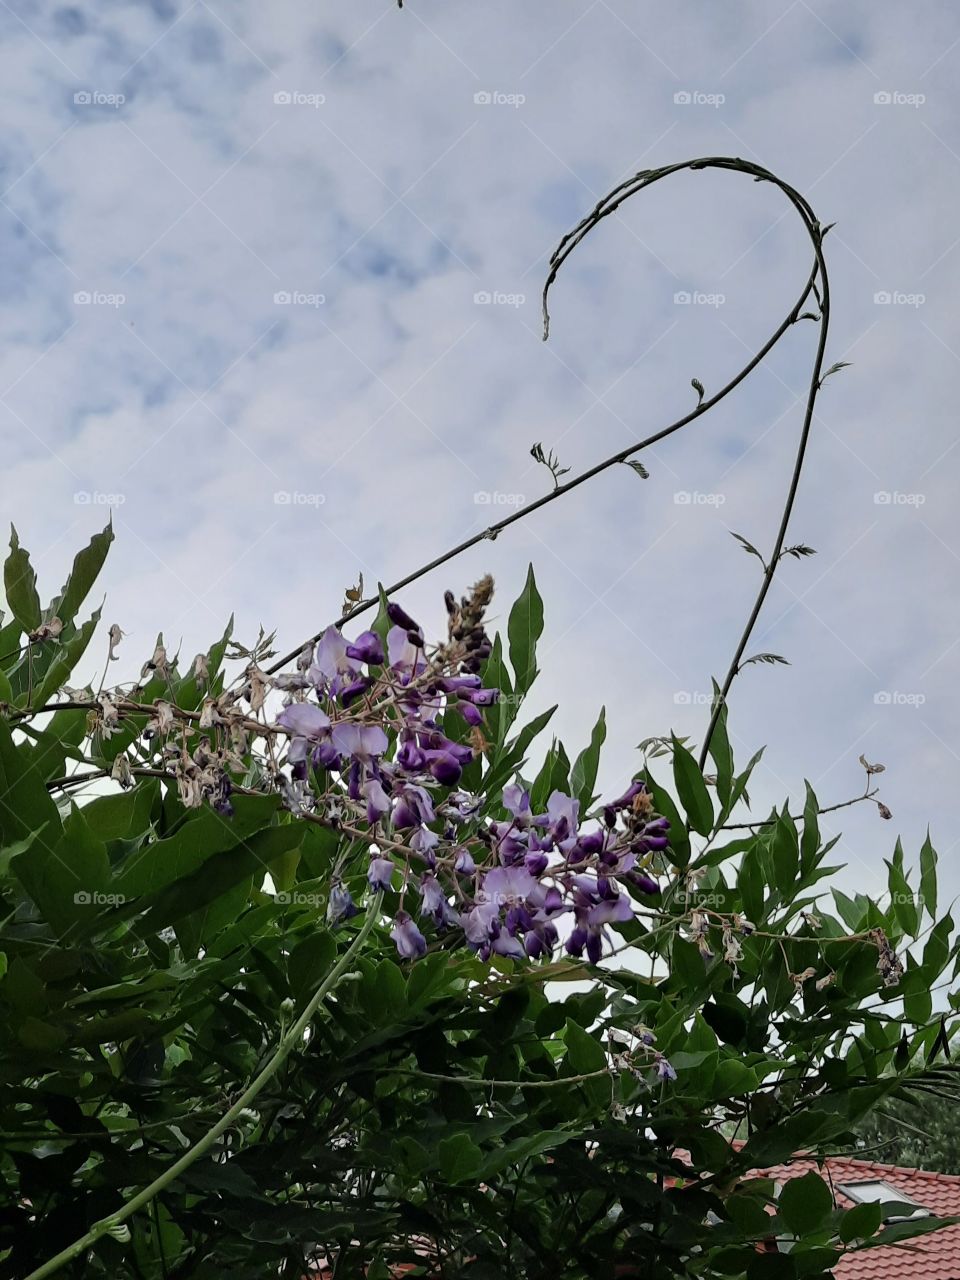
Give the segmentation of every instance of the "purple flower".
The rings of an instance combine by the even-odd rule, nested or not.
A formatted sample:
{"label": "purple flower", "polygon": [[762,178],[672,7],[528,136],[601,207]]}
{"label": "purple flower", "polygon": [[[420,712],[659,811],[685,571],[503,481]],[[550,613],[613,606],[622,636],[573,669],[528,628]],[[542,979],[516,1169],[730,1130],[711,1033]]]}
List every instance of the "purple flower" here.
{"label": "purple flower", "polygon": [[439,844],[440,838],[437,834],[426,827],[419,827],[410,840],[410,847],[432,866],[436,861],[435,850]]}
{"label": "purple flower", "polygon": [[626,877],[629,883],[641,892],[649,894],[660,894],[660,887],[658,883],[648,875],[642,872],[631,871]]}
{"label": "purple flower", "polygon": [[318,738],[330,728],[330,718],[318,707],[309,703],[292,703],[282,709],[277,718],[277,723],[294,735],[307,738]]}
{"label": "purple flower", "polygon": [[496,903],[488,901],[480,901],[468,912],[464,916],[462,921],[465,935],[468,942],[475,947],[479,947],[489,940],[495,928],[499,915],[499,908]]}
{"label": "purple flower", "polygon": [[487,872],[483,879],[482,894],[485,899],[501,903],[511,903],[524,900],[537,888],[537,883],[533,876],[524,867],[514,866],[512,867],[496,867]]}
{"label": "purple flower", "polygon": [[388,891],[391,887],[392,874],[394,870],[394,864],[389,858],[375,857],[371,859],[367,875],[368,883],[372,889],[377,890]]}
{"label": "purple flower", "polygon": [[379,636],[373,631],[369,630],[362,633],[350,644],[345,649],[346,657],[368,665],[382,665],[385,659],[383,647]]}
{"label": "purple flower", "polygon": [[428,768],[432,776],[443,785],[450,786],[455,785],[460,779],[462,775],[462,766],[451,752],[443,751],[431,751],[426,753],[430,760]]}
{"label": "purple flower", "polygon": [[436,877],[431,874],[424,874],[420,881],[421,905],[421,915],[427,915],[432,916],[437,926],[441,927],[459,922],[459,918],[450,906]]}
{"label": "purple flower", "polygon": [[334,746],[340,755],[354,757],[365,762],[369,761],[372,757],[382,755],[388,748],[388,739],[382,728],[372,725],[363,725],[351,722],[341,722],[334,725],[331,731],[331,738]]}
{"label": "purple flower", "polygon": [[633,911],[629,900],[625,894],[620,894],[614,897],[602,900],[587,911],[587,923],[594,926],[609,923],[622,923],[633,919]]}
{"label": "purple flower", "polygon": [[395,828],[401,830],[432,822],[436,817],[430,795],[422,786],[408,784],[401,787],[393,810],[392,821]]}
{"label": "purple flower", "polygon": [[405,911],[399,911],[395,919],[394,925],[390,935],[396,946],[399,956],[404,959],[415,959],[424,955],[426,950],[426,940],[413,920]]}
{"label": "purple flower", "polygon": [[345,685],[339,692],[340,701],[343,707],[347,707],[371,686],[372,680],[368,677],[361,676]]}
{"label": "purple flower", "polygon": [[424,768],[426,761],[425,753],[414,741],[409,740],[404,742],[397,753],[396,759],[398,764],[404,769],[411,772],[417,772]]}
{"label": "purple flower", "polygon": [[505,931],[501,931],[492,943],[491,949],[498,954],[522,960],[527,958],[527,954],[519,939]]}
{"label": "purple flower", "polygon": [[458,850],[455,858],[454,869],[458,874],[466,876],[474,874],[476,870],[475,862],[470,852],[465,847]]}
{"label": "purple flower", "polygon": [[532,817],[529,793],[516,784],[511,784],[503,789],[502,797],[503,805],[514,817],[514,825],[521,828],[528,826]]}
{"label": "purple flower", "polygon": [[426,667],[426,663],[422,656],[418,647],[411,643],[408,632],[400,627],[392,627],[387,635],[387,656],[390,667],[400,671],[415,674],[423,671]]}
{"label": "purple flower", "polygon": [[658,1056],[656,1067],[657,1077],[662,1081],[675,1081],[677,1078],[677,1073],[668,1060],[664,1057]]}
{"label": "purple flower", "polygon": [[333,685],[340,677],[353,675],[357,669],[357,663],[347,656],[347,642],[335,626],[330,626],[323,633],[318,643],[309,675],[315,684]]}
{"label": "purple flower", "polygon": [[331,888],[327,908],[327,923],[332,925],[356,915],[359,911],[348,889],[341,884],[334,884]]}
{"label": "purple flower", "polygon": [[558,843],[570,837],[576,836],[578,826],[579,810],[579,801],[572,798],[558,791],[554,791],[550,796],[547,803],[547,815],[549,819],[551,832]]}
{"label": "purple flower", "polygon": [[366,800],[367,808],[367,821],[372,825],[390,812],[391,802],[379,780],[372,778],[362,784],[361,791]]}

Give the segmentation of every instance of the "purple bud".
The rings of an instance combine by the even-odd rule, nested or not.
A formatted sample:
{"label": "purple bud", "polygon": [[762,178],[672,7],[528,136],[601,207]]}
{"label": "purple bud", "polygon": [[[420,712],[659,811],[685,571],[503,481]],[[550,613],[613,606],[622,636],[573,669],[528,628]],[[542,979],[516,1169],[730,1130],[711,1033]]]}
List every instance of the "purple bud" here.
{"label": "purple bud", "polygon": [[394,602],[390,602],[387,606],[387,615],[392,624],[400,627],[409,632],[419,633],[419,629],[418,625],[405,611],[400,605]]}
{"label": "purple bud", "polygon": [[397,753],[397,762],[405,769],[411,771],[419,771],[424,768],[426,761],[425,753],[411,740],[403,744]]}
{"label": "purple bud", "polygon": [[375,632],[369,630],[362,633],[353,643],[348,645],[346,651],[347,657],[369,665],[383,665],[385,658],[381,640]]}
{"label": "purple bud", "polygon": [[345,707],[349,706],[359,696],[367,690],[371,684],[371,680],[366,677],[361,677],[347,684],[340,692],[340,702]]}
{"label": "purple bud", "polygon": [[480,726],[483,722],[483,718],[481,713],[478,708],[468,701],[460,701],[457,705],[457,709],[467,723],[472,726]]}
{"label": "purple bud", "polygon": [[455,785],[460,779],[462,772],[461,764],[448,752],[440,752],[432,759],[429,767],[429,771],[437,781],[444,785]]}

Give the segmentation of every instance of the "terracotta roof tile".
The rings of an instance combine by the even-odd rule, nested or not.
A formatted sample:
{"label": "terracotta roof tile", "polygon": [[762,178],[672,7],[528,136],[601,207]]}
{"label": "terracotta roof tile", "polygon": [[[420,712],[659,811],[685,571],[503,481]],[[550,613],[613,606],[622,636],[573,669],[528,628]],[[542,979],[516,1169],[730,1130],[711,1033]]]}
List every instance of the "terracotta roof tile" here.
{"label": "terracotta roof tile", "polygon": [[[882,1181],[933,1213],[942,1216],[960,1216],[960,1176],[951,1175],[842,1157],[829,1157],[821,1167],[815,1159],[801,1155],[788,1163],[756,1171],[782,1182],[800,1176],[812,1170],[817,1171],[834,1187],[838,1205],[847,1209],[853,1202],[839,1191],[841,1185],[866,1181]],[[915,1276],[920,1280],[960,1280],[960,1224],[913,1240],[905,1246],[870,1249],[847,1257],[834,1269],[838,1280],[906,1280]]]}

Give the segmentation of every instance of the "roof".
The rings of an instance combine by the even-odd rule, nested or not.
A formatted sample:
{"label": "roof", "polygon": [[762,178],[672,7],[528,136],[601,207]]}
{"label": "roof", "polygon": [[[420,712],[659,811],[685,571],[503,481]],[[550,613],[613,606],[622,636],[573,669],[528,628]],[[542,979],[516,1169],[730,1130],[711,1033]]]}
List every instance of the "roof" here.
{"label": "roof", "polygon": [[[938,1216],[960,1216],[960,1176],[843,1157],[828,1157],[820,1165],[815,1158],[799,1155],[789,1162],[759,1172],[782,1183],[812,1171],[818,1172],[833,1188],[837,1207],[850,1208],[854,1202],[839,1191],[842,1185],[879,1180]],[[912,1240],[903,1245],[874,1248],[848,1255],[833,1269],[838,1280],[902,1280],[906,1277],[920,1277],[924,1280],[960,1280],[960,1224]]]}
{"label": "roof", "polygon": [[[837,1156],[818,1161],[814,1156],[799,1154],[788,1162],[753,1172],[782,1184],[812,1171],[819,1173],[832,1187],[837,1207],[846,1209],[854,1206],[854,1201],[842,1193],[841,1186],[858,1183],[882,1181],[909,1200],[942,1217],[960,1216],[960,1176]],[[832,1270],[838,1280],[960,1280],[960,1228],[959,1224],[905,1242],[899,1246],[878,1247],[847,1255]],[[334,1272],[328,1268],[322,1267],[304,1280],[330,1280]],[[413,1269],[412,1264],[399,1264],[392,1272],[400,1278]],[[686,1152],[675,1152],[682,1159],[688,1158]],[[624,1267],[622,1274],[632,1274],[630,1267]],[[739,1148],[745,1143],[735,1140],[734,1145]]]}

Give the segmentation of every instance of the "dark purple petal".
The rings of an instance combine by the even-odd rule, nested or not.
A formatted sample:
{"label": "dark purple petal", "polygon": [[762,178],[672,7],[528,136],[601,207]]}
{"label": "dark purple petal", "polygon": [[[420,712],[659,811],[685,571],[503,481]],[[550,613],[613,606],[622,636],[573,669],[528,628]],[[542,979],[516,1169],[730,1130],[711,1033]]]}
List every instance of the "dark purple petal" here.
{"label": "dark purple petal", "polygon": [[379,636],[373,631],[368,630],[362,633],[352,643],[347,645],[346,652],[347,657],[368,665],[382,665],[385,660],[383,646]]}
{"label": "dark purple petal", "polygon": [[482,725],[483,721],[482,713],[470,702],[461,700],[457,705],[457,710],[468,724],[472,726],[478,726]]}
{"label": "dark purple petal", "polygon": [[419,626],[403,609],[400,605],[394,602],[390,602],[387,606],[387,615],[392,624],[402,628],[406,631],[419,631]]}
{"label": "dark purple petal", "polygon": [[436,780],[444,785],[454,785],[459,781],[462,774],[462,767],[450,752],[437,752],[430,761],[429,771]]}

